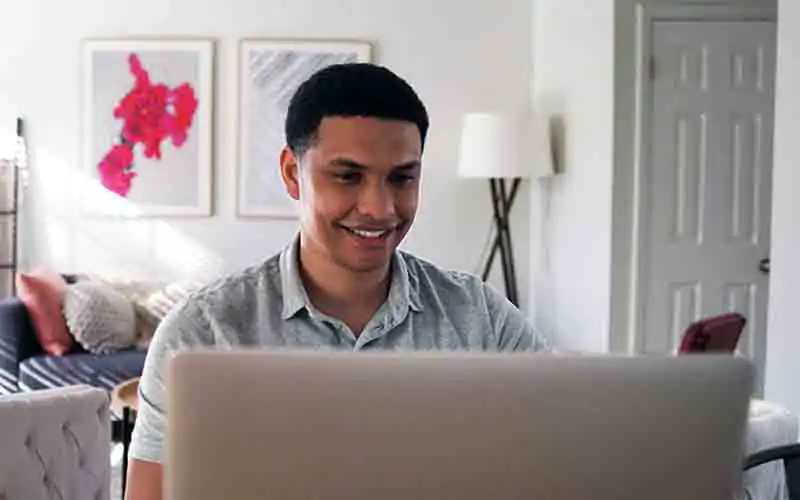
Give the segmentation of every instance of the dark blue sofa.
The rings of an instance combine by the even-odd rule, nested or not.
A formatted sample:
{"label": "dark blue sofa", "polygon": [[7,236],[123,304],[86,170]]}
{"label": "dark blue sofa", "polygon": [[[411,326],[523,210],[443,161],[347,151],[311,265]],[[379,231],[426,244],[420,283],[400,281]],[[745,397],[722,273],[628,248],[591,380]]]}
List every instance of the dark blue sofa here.
{"label": "dark blue sofa", "polygon": [[43,352],[36,338],[28,312],[23,303],[17,299],[7,299],[0,302],[0,395],[18,392],[80,384],[85,384],[105,389],[110,391],[121,382],[141,375],[144,363],[146,352],[132,349],[101,355],[89,353],[76,344],[72,351],[63,356],[50,356]]}

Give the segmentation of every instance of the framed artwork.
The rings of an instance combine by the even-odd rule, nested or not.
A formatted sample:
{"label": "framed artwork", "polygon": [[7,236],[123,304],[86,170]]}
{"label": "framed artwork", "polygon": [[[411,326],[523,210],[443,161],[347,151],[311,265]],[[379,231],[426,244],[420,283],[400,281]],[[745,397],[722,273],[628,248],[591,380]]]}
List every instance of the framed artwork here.
{"label": "framed artwork", "polygon": [[209,216],[212,212],[212,144],[214,43],[210,40],[149,40],[88,40],[83,42],[83,162],[89,177],[89,190],[83,198],[90,212],[114,215],[134,214],[144,216]]}
{"label": "framed artwork", "polygon": [[239,126],[239,135],[236,191],[237,215],[241,217],[259,217],[292,218],[296,216],[295,202],[286,194],[280,174],[279,159],[280,153],[285,144],[284,123],[290,100],[300,84],[317,71],[334,64],[353,62],[370,62],[372,54],[370,44],[361,42],[244,40],[240,43],[239,92],[238,114]]}

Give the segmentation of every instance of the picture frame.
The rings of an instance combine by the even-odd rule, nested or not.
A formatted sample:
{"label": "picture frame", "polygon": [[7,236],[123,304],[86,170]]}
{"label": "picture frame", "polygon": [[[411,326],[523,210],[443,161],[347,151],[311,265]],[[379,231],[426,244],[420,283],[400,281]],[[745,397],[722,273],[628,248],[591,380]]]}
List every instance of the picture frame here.
{"label": "picture frame", "polygon": [[242,39],[239,46],[239,99],[237,105],[238,136],[236,170],[236,216],[242,218],[259,217],[289,219],[297,217],[296,204],[286,192],[280,175],[279,156],[285,144],[284,123],[289,101],[301,83],[322,68],[339,63],[372,61],[372,44],[361,41],[333,41]]}
{"label": "picture frame", "polygon": [[84,211],[97,215],[203,217],[212,215],[213,141],[215,43],[212,39],[189,38],[185,39],[90,39],[82,41],[83,93],[81,102],[82,124],[82,163],[88,179],[82,199]]}

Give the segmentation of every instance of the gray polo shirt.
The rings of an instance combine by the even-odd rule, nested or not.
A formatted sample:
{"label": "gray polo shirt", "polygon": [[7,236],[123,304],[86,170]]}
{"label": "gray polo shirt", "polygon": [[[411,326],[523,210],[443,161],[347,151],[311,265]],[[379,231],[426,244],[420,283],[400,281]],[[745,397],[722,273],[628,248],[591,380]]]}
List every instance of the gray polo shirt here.
{"label": "gray polo shirt", "polygon": [[320,312],[311,304],[300,279],[297,256],[299,238],[283,251],[261,264],[225,278],[198,291],[170,312],[160,325],[149,348],[139,389],[140,403],[129,457],[151,462],[163,462],[165,458],[166,402],[166,358],[171,351],[198,348],[234,349],[255,347],[333,349],[356,351],[376,349],[517,351],[526,350],[549,350],[549,344],[534,332],[522,313],[494,289],[476,277],[465,273],[441,270],[430,263],[404,252],[397,251],[393,258],[393,272],[388,297],[358,337],[343,322]]}

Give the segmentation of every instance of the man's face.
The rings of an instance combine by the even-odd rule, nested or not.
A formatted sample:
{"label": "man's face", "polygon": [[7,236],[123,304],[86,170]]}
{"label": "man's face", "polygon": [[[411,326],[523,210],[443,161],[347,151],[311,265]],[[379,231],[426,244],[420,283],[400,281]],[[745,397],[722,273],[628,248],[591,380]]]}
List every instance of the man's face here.
{"label": "man's face", "polygon": [[311,246],[312,253],[329,259],[337,265],[355,272],[371,271],[387,266],[394,251],[404,238],[413,222],[418,204],[421,151],[421,139],[417,126],[409,122],[358,117],[327,117],[320,123],[317,142],[299,159],[287,148],[283,151],[281,159],[282,174],[288,193],[299,202],[300,218],[304,244]]}

